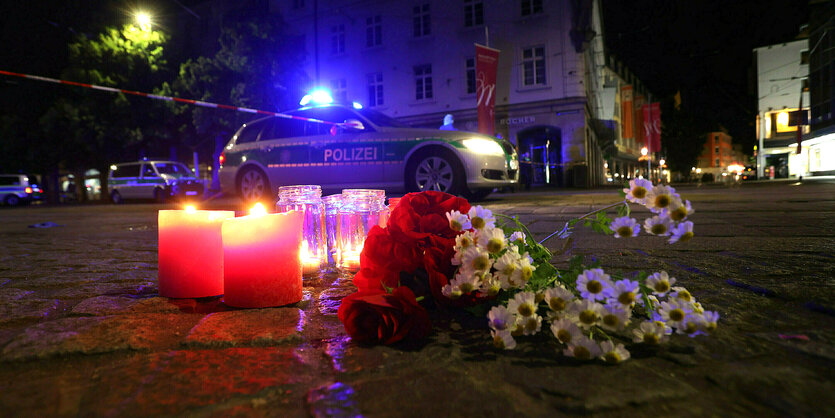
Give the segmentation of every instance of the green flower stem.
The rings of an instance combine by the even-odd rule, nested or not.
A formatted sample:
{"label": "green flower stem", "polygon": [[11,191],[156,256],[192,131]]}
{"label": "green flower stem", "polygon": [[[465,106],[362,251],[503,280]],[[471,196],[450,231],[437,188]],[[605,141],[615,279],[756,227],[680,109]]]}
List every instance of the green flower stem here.
{"label": "green flower stem", "polygon": [[539,244],[542,244],[551,238],[556,235],[562,235],[566,233],[572,225],[572,221],[576,223],[586,218],[596,214],[600,212],[606,211],[621,205],[627,205],[627,201],[622,201],[593,211],[586,214],[578,218],[573,219],[566,223],[562,230],[556,231],[549,235],[539,242]]}

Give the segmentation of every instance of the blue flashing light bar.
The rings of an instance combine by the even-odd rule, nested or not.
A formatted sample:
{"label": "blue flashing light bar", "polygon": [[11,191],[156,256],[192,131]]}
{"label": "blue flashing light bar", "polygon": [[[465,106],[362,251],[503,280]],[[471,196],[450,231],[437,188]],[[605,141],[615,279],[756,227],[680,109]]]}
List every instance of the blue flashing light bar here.
{"label": "blue flashing light bar", "polygon": [[325,89],[316,89],[305,95],[299,103],[301,106],[305,106],[309,104],[317,105],[328,104],[333,103],[333,99],[329,91]]}

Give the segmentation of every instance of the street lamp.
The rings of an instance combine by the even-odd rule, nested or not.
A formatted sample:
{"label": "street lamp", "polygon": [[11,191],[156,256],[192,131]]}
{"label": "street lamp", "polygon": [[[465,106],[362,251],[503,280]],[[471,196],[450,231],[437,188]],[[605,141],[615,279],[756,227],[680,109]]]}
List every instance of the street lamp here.
{"label": "street lamp", "polygon": [[152,25],[151,16],[147,13],[143,11],[139,11],[135,13],[135,19],[141,30],[146,31],[150,30]]}
{"label": "street lamp", "polygon": [[651,156],[648,155],[649,151],[647,147],[642,147],[641,152],[642,156],[647,156],[647,162],[648,166],[647,179],[651,181],[652,181],[651,164]]}

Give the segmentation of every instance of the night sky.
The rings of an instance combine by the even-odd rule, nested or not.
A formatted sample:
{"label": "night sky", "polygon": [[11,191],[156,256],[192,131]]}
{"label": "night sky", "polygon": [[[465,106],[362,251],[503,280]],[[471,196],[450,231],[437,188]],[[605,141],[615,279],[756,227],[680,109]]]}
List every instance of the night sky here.
{"label": "night sky", "polygon": [[[808,21],[808,1],[666,0],[603,0],[604,32],[607,48],[629,67],[657,97],[665,98],[681,90],[685,107],[702,113],[707,118],[727,128],[736,142],[743,143],[749,153],[754,141],[753,116],[756,112],[756,94],[753,83],[752,48],[792,40],[797,36],[800,25]],[[22,2],[5,1],[0,4],[0,69],[54,77],[58,77],[66,58],[66,44],[79,32],[96,33],[103,25],[120,25],[130,18],[129,11],[136,3],[102,0],[34,0]],[[56,94],[55,86],[1,77],[4,97],[0,98],[0,110],[4,112],[21,110],[21,102],[47,100]],[[153,3],[146,1],[147,6],[169,22],[184,10],[173,0],[158,0]],[[180,4],[193,5],[198,1],[179,0]]]}
{"label": "night sky", "polygon": [[607,47],[638,76],[656,97],[668,97],[681,90],[683,107],[697,112],[725,127],[734,138],[734,143],[743,143],[745,152],[751,154],[755,139],[754,120],[756,113],[756,85],[752,48],[791,41],[797,36],[801,25],[808,22],[808,1],[782,1],[692,0],[688,1],[654,0],[621,1],[603,0],[604,34]]}

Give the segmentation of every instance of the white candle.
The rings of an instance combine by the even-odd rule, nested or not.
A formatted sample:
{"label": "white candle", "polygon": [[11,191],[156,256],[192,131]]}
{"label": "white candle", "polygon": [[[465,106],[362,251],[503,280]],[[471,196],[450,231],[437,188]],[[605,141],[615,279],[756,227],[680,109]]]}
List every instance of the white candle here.
{"label": "white candle", "polygon": [[159,292],[161,296],[175,298],[196,298],[220,295],[224,293],[223,274],[223,250],[221,238],[221,227],[223,220],[234,217],[234,211],[199,211],[189,206],[186,210],[160,210],[158,214],[158,274]]}

